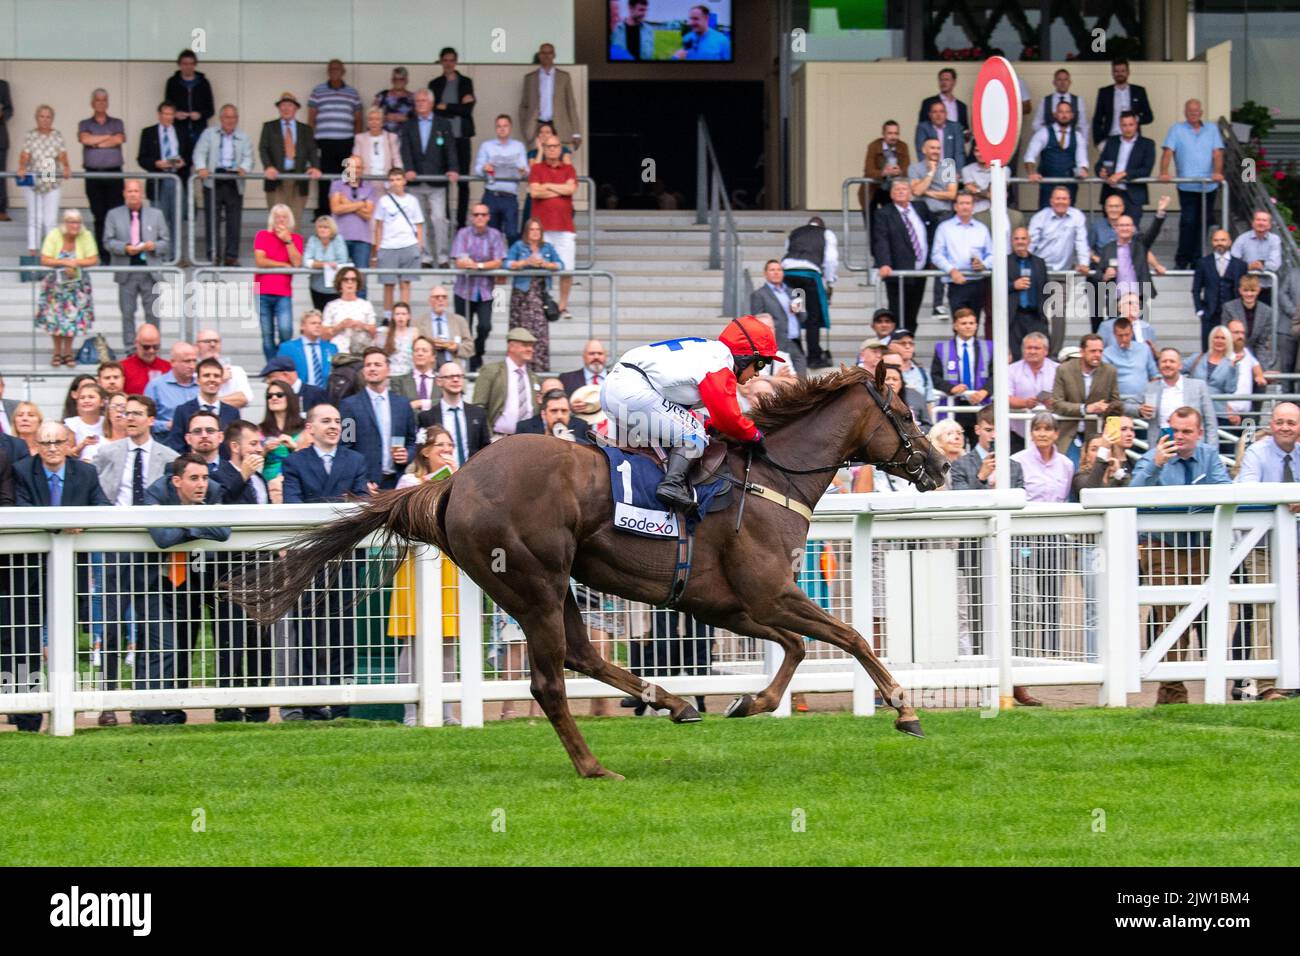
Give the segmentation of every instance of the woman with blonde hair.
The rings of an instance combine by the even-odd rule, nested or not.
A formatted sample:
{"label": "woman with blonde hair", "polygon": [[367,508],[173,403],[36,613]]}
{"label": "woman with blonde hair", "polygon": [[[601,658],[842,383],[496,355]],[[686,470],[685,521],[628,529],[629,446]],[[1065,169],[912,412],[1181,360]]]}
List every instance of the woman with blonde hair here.
{"label": "woman with blonde hair", "polygon": [[34,403],[23,401],[18,403],[10,417],[12,422],[15,436],[26,444],[30,455],[37,456],[39,451],[39,447],[37,438],[39,430],[44,421],[43,413]]}
{"label": "woman with blonde hair", "polygon": [[[961,424],[954,418],[946,418],[936,423],[930,430],[926,437],[928,441],[946,456],[950,464],[955,463],[957,459],[961,457],[965,449],[965,435]],[[946,477],[945,488],[951,490],[952,472],[951,468]]]}
{"label": "woman with blonde hair", "polygon": [[[253,280],[258,293],[258,305],[264,357],[269,362],[277,353],[279,344],[293,338],[292,285],[293,276],[282,272],[256,273]],[[293,211],[284,203],[273,205],[268,212],[267,227],[256,234],[254,244],[255,265],[259,268],[267,269],[300,268],[304,262],[304,239],[294,231],[295,221]]]}
{"label": "woman with blonde hair", "polygon": [[[408,556],[394,576],[389,621],[388,636],[401,641],[397,667],[398,682],[414,681],[413,647],[416,630],[414,588],[414,556]],[[454,442],[450,433],[442,426],[430,426],[408,472],[400,477],[396,487],[400,489],[414,486],[426,481],[443,480],[457,469]],[[443,658],[444,681],[454,677],[456,643],[459,637],[458,620],[458,568],[444,557],[441,567]],[[417,706],[408,703],[405,707],[404,724],[415,727]],[[459,723],[452,715],[451,704],[445,703],[443,714],[444,723],[453,724]]]}
{"label": "woman with blonde hair", "polygon": [[27,210],[27,245],[29,255],[36,255],[43,237],[55,227],[61,198],[61,179],[71,179],[71,169],[63,137],[58,131],[53,129],[54,111],[49,105],[41,104],[35,110],[36,127],[26,134],[17,164],[18,185],[24,190]]}
{"label": "woman with blonde hair", "polygon": [[308,239],[303,256],[308,268],[316,270],[310,278],[309,289],[315,309],[323,311],[331,301],[339,297],[338,291],[334,288],[333,282],[340,267],[352,264],[345,241],[339,234],[338,224],[332,216],[319,216],[315,221],[313,235]]}
{"label": "woman with blonde hair", "polygon": [[35,321],[36,327],[51,334],[52,346],[51,366],[64,365],[75,368],[76,361],[73,355],[73,339],[76,334],[86,332],[93,328],[94,312],[91,280],[82,269],[99,263],[98,249],[92,234],[83,228],[81,212],[70,208],[63,213],[61,227],[51,230],[41,246],[40,264],[55,269],[42,278],[40,299]]}
{"label": "woman with blonde hair", "polygon": [[367,129],[355,135],[352,154],[362,159],[364,175],[386,176],[389,170],[395,167],[402,168],[403,164],[396,133],[387,131],[384,127],[386,115],[384,110],[377,105],[369,108],[366,114]]}

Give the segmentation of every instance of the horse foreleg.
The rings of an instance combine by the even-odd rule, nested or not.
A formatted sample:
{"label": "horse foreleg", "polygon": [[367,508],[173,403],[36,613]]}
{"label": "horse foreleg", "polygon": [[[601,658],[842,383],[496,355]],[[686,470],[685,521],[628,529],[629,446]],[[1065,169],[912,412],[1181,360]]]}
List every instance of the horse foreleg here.
{"label": "horse foreleg", "polygon": [[646,681],[601,657],[592,644],[575,598],[570,590],[566,597],[564,610],[566,647],[565,666],[600,681],[658,708],[667,708],[670,712],[670,719],[677,723],[699,722],[701,718],[696,708],[684,699],[669,693],[659,686]]}
{"label": "horse foreleg", "polygon": [[565,644],[563,614],[557,610],[532,614],[520,621],[527,638],[531,668],[531,691],[550,721],[571,759],[578,774],[583,777],[606,777],[622,780],[623,776],[605,769],[591,752],[579,730],[568,707],[564,677]]}
{"label": "horse foreleg", "polygon": [[849,653],[862,665],[875,684],[884,700],[898,712],[895,729],[919,737],[924,736],[918,718],[903,689],[868,644],[855,629],[828,614],[797,587],[792,585],[782,591],[774,603],[773,613],[764,617],[775,625],[826,642]]}

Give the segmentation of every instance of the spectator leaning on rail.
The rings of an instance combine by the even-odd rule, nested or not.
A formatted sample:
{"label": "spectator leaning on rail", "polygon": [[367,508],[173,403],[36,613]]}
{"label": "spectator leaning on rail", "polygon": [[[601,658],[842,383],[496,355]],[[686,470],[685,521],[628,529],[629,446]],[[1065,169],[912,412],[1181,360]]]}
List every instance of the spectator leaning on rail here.
{"label": "spectator leaning on rail", "polygon": [[[182,146],[180,136],[175,124],[176,110],[174,104],[164,101],[157,106],[158,123],[141,131],[136,163],[144,170],[151,173],[173,173],[180,177],[181,198],[190,175],[189,148]],[[178,192],[176,182],[168,178],[159,180],[149,179],[145,187],[148,198],[153,207],[159,210],[165,221],[170,234],[179,235],[176,218]],[[180,207],[184,210],[183,198]]]}
{"label": "spectator leaning on rail", "polygon": [[496,138],[481,143],[474,164],[474,174],[487,178],[481,199],[490,209],[489,225],[503,233],[508,244],[513,244],[519,237],[518,180],[528,180],[530,171],[524,144],[519,140],[512,138],[512,119],[505,113],[497,115],[495,122]]}
{"label": "spectator leaning on rail", "polygon": [[[476,271],[500,269],[508,251],[502,233],[487,225],[490,214],[488,207],[480,201],[471,208],[471,225],[458,230],[452,245],[451,254],[457,269]],[[475,330],[475,350],[470,362],[472,372],[481,367],[492,325],[493,293],[495,281],[492,277],[463,274],[457,275],[453,287],[455,311],[472,322]]]}
{"label": "spectator leaning on rail", "polygon": [[[1168,418],[1173,437],[1161,437],[1134,465],[1131,486],[1136,487],[1229,484],[1231,480],[1213,443],[1206,443],[1201,412],[1184,404],[1174,410]],[[1139,543],[1139,565],[1151,582],[1163,585],[1192,585],[1201,583],[1205,578],[1208,550],[1203,532],[1167,532],[1143,536]],[[1188,701],[1186,688],[1182,681],[1161,682],[1156,704],[1184,703]],[[1160,605],[1152,608],[1152,625],[1158,630],[1168,625],[1182,608],[1175,605]],[[1169,660],[1185,660],[1190,641],[1191,626],[1165,657]],[[1161,355],[1162,369],[1165,359],[1175,350],[1165,350]]]}
{"label": "spectator leaning on rail", "polygon": [[[1088,178],[1089,172],[1086,137],[1076,128],[1075,114],[1069,102],[1064,100],[1056,105],[1054,112],[1055,124],[1038,129],[1031,137],[1023,159],[1030,182],[1041,182],[1045,178]],[[1040,209],[1049,205],[1051,194],[1054,188],[1051,184],[1042,184],[1039,188],[1038,204]],[[1072,183],[1066,186],[1072,203],[1076,200],[1078,186]]]}
{"label": "spectator leaning on rail", "polygon": [[[206,564],[204,552],[182,549],[147,556],[144,640],[137,653],[136,690],[187,689],[190,675],[190,654],[202,622],[202,607],[213,604],[216,580]],[[147,488],[146,504],[163,506],[216,504],[220,493],[214,493],[207,466],[196,454],[188,453],[177,457],[170,465],[170,475],[159,479]],[[227,526],[183,527],[149,527],[149,534],[160,550],[199,540],[227,541],[232,531]],[[132,713],[133,724],[185,724],[186,711],[178,710],[137,710]]]}
{"label": "spectator leaning on rail", "polygon": [[1090,270],[1090,252],[1087,240],[1087,223],[1084,214],[1072,205],[1068,190],[1063,185],[1052,189],[1049,206],[1035,213],[1029,222],[1030,250],[1043,259],[1050,271],[1067,271],[1071,269],[1086,276]]}
{"label": "spectator leaning on rail", "polygon": [[[239,267],[239,245],[245,184],[243,179],[253,168],[253,151],[251,140],[238,126],[239,115],[236,106],[226,104],[221,107],[218,126],[203,129],[194,149],[193,162],[195,174],[205,187],[204,212],[207,257],[214,262],[233,267]],[[218,243],[219,225],[224,222],[223,243]],[[213,173],[230,175],[235,178],[223,179],[210,178]]]}

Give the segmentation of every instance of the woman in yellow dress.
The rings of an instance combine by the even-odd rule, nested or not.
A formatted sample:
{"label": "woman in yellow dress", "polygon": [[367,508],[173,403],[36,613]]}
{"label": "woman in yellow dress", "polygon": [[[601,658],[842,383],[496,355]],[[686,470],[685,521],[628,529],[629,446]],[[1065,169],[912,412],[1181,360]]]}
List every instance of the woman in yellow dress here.
{"label": "woman in yellow dress", "polygon": [[[414,556],[408,556],[394,576],[388,636],[401,641],[397,670],[398,682],[413,682],[413,641],[416,631],[414,583]],[[424,481],[439,480],[457,469],[454,442],[449,432],[440,426],[430,426],[426,431],[424,443],[419,448],[411,471],[401,476],[396,488],[410,487]],[[443,658],[444,680],[453,677],[458,629],[458,570],[452,562],[444,559],[441,565]],[[407,726],[416,726],[416,705],[406,704],[404,722]],[[444,724],[457,724],[450,703],[444,703]]]}

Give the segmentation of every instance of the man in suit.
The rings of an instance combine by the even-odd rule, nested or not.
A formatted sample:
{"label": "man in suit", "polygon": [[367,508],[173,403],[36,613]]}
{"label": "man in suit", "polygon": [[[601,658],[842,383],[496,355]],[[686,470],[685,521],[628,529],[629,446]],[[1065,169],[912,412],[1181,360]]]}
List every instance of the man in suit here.
{"label": "man in suit", "polygon": [[389,359],[382,348],[372,347],[363,352],[362,371],[365,389],[342,400],[339,410],[344,420],[352,423],[350,436],[345,437],[345,446],[365,456],[367,476],[373,490],[394,488],[400,475],[414,458],[416,449],[415,416],[408,401],[392,392],[389,386]]}
{"label": "man in suit", "polygon": [[780,260],[772,259],[767,261],[764,272],[765,283],[751,294],[750,309],[751,314],[765,313],[772,316],[778,349],[787,353],[797,375],[803,378],[807,373],[807,362],[800,340],[803,295],[786,284],[784,280],[784,270]]}
{"label": "man in suit", "polygon": [[1104,343],[1100,335],[1087,334],[1080,341],[1079,358],[1063,362],[1056,371],[1052,392],[1051,410],[1061,421],[1056,450],[1068,456],[1077,469],[1084,447],[1099,431],[1098,422],[1085,416],[1106,416],[1123,414],[1123,403],[1120,396],[1116,369],[1103,363]]}
{"label": "man in suit", "polygon": [[563,437],[567,434],[571,434],[574,440],[580,443],[590,444],[589,430],[586,422],[582,419],[573,417],[568,397],[561,388],[555,388],[543,392],[539,409],[537,414],[519,423],[516,434],[533,434]]}
{"label": "man in suit", "polygon": [[966,129],[971,128],[966,104],[954,97],[953,91],[957,77],[956,71],[948,66],[939,70],[938,79],[939,93],[926,98],[922,101],[917,118],[918,123],[926,121],[930,114],[930,107],[937,102],[946,106],[946,115]]}
{"label": "man in suit", "polygon": [[1132,219],[1126,215],[1121,215],[1115,225],[1116,239],[1104,246],[1092,276],[1095,287],[1092,320],[1095,330],[1103,318],[1109,318],[1120,297],[1134,292],[1143,297],[1149,289],[1151,301],[1158,296],[1151,278],[1153,268],[1157,275],[1164,275],[1167,269],[1149,254],[1149,243],[1160,230],[1163,220],[1154,217],[1144,235],[1138,235]]}
{"label": "man in suit", "polygon": [[299,401],[300,410],[304,417],[314,405],[329,402],[328,394],[324,389],[304,383],[298,375],[294,361],[287,356],[279,355],[266,364],[260,374],[267,384],[280,383],[291,389]]}
{"label": "man in suit", "polygon": [[1204,441],[1217,448],[1217,414],[1206,382],[1182,375],[1182,356],[1176,348],[1168,347],[1160,351],[1157,362],[1160,378],[1149,384],[1138,415],[1148,423],[1148,447],[1155,448],[1159,431],[1170,426],[1170,419],[1177,409],[1187,406],[1198,411],[1204,432]]}
{"label": "man in suit", "polygon": [[14,431],[13,419],[19,400],[3,398],[5,387],[3,375],[0,373],[0,434],[7,434],[12,435]]}
{"label": "man in suit", "polygon": [[281,173],[298,174],[305,173],[314,180],[320,177],[319,154],[312,127],[296,120],[296,115],[301,105],[294,95],[286,90],[276,102],[280,114],[278,118],[265,123],[262,128],[259,143],[259,153],[266,177],[264,184],[268,206],[283,203],[292,210],[295,223],[304,223],[303,213],[309,190],[308,180],[278,181]]}
{"label": "man in suit", "polygon": [[[563,387],[570,396],[579,388],[588,385],[599,385],[603,383],[607,371],[608,355],[606,348],[600,340],[592,339],[584,344],[582,356],[582,368],[563,373],[559,377]],[[583,413],[581,409],[574,410]]]}
{"label": "man in suit", "polygon": [[911,185],[904,176],[891,180],[889,191],[890,201],[876,211],[872,234],[873,257],[881,280],[885,282],[889,309],[902,320],[900,327],[915,331],[926,278],[909,276],[890,279],[894,270],[923,270],[928,260],[927,227],[923,207],[912,202]]}
{"label": "man in suit", "polygon": [[[1086,179],[1089,175],[1086,140],[1076,127],[1072,108],[1068,101],[1061,101],[1056,107],[1054,123],[1040,129],[1033,134],[1026,149],[1024,159],[1028,180],[1041,183],[1044,178]],[[1052,193],[1059,184],[1042,183],[1039,188],[1039,209],[1048,207]],[[1072,183],[1066,186],[1072,204],[1075,200],[1078,186]]]}
{"label": "man in suit", "polygon": [[455,445],[458,464],[463,465],[467,459],[491,442],[491,431],[486,410],[478,405],[464,401],[465,378],[463,367],[456,362],[448,362],[438,369],[437,384],[441,391],[440,397],[430,400],[430,407],[418,414],[418,424],[421,429],[440,424],[449,431]]}
{"label": "man in suit", "polygon": [[181,404],[173,413],[172,428],[164,442],[180,454],[187,450],[187,436],[191,416],[201,411],[211,413],[216,416],[223,431],[241,417],[237,409],[220,401],[219,395],[224,374],[224,368],[218,359],[208,358],[199,362],[196,371],[199,392],[197,397]]}
{"label": "man in suit", "polygon": [[[46,421],[38,431],[38,455],[20,461],[10,470],[6,459],[0,467],[0,502],[21,507],[96,507],[108,504],[99,486],[94,466],[73,459],[71,436],[65,425]],[[40,690],[42,613],[40,608],[42,567],[38,561],[15,557],[0,562],[0,584],[5,585],[7,626],[0,629],[0,659],[10,673],[9,690],[19,692]],[[12,721],[20,731],[37,732],[41,728],[42,714],[13,715]],[[84,593],[86,589],[83,583],[77,590]]]}
{"label": "man in suit", "polygon": [[544,121],[551,122],[561,142],[567,142],[575,152],[582,143],[581,127],[570,74],[554,66],[555,50],[551,43],[542,43],[537,54],[538,68],[525,74],[521,99],[518,112],[521,134],[528,143],[536,137],[539,124]]}
{"label": "man in suit", "polygon": [[431,340],[436,351],[435,364],[441,364],[451,361],[469,361],[475,354],[475,343],[466,319],[449,308],[450,294],[446,286],[436,285],[429,292],[430,314],[416,316],[413,326],[419,334]]}
{"label": "man in suit", "polygon": [[534,396],[540,394],[540,376],[529,370],[536,339],[526,328],[514,327],[507,333],[506,356],[503,361],[482,366],[474,390],[474,403],[486,409],[488,422],[495,435],[514,434],[518,423],[534,414]]}
{"label": "man in suit", "polygon": [[1237,297],[1239,280],[1248,273],[1248,265],[1244,260],[1231,255],[1232,236],[1226,229],[1216,229],[1211,238],[1212,252],[1197,261],[1192,286],[1192,297],[1201,328],[1201,350],[1207,350],[1210,330],[1221,323],[1221,312],[1224,305]]}
{"label": "man in suit", "polygon": [[[156,207],[144,205],[145,192],[143,180],[127,179],[123,188],[123,205],[111,209],[107,214],[104,232],[104,240],[110,252],[125,259],[125,264],[159,266],[170,258],[173,233],[164,216]],[[164,280],[161,272],[120,272],[115,274],[119,297],[124,347],[128,350],[134,348],[136,301],[140,301],[145,323],[156,317],[157,285]]]}
{"label": "man in suit", "polygon": [[[193,162],[195,174],[206,188],[204,195],[205,232],[207,244],[207,255],[210,260],[234,267],[239,266],[239,241],[245,185],[244,178],[253,168],[253,153],[251,140],[238,126],[239,113],[235,105],[227,104],[220,109],[218,126],[205,128],[199,137],[194,149]],[[224,242],[218,242],[218,226],[224,220]],[[234,178],[211,179],[213,173],[230,175]]]}
{"label": "man in suit", "polygon": [[[216,619],[216,577],[211,555],[183,549],[167,553],[142,555],[148,587],[144,597],[145,615],[138,628],[144,635],[136,657],[135,688],[140,690],[183,689],[189,686],[191,652],[203,621],[203,607],[208,606]],[[169,474],[152,483],[146,491],[145,503],[152,506],[189,506],[218,504],[220,494],[210,477],[209,467],[197,454],[188,452],[177,457],[169,466]],[[149,527],[149,534],[160,550],[198,540],[226,541],[232,529],[220,526],[190,527]],[[133,724],[184,724],[187,718],[185,710],[141,710],[132,711]]]}
{"label": "man in suit", "polygon": [[[865,153],[863,177],[887,184],[890,179],[904,175],[911,161],[909,149],[906,143],[901,140],[899,123],[890,119],[882,127],[882,136],[869,144]],[[888,188],[873,183],[859,185],[858,199],[863,208],[864,224],[869,231],[875,211],[883,206],[888,198]]]}
{"label": "man in suit", "polygon": [[416,176],[444,176],[453,184],[458,182],[461,170],[457,160],[450,119],[435,113],[433,93],[428,90],[417,90],[414,96],[415,112],[402,126],[399,137],[403,166],[410,191],[422,205],[429,226],[426,230],[427,249],[423,257],[441,267],[448,264],[448,237],[447,186],[440,183],[414,182]]}
{"label": "man in suit", "polygon": [[[471,142],[476,133],[473,112],[476,101],[472,79],[458,72],[458,52],[451,46],[441,49],[439,60],[442,70],[441,74],[430,81],[428,88],[432,92],[436,114],[448,119],[456,157],[456,168],[468,173],[471,168]],[[469,182],[457,183],[457,227],[462,229],[465,225],[469,204]]]}
{"label": "man in suit", "polygon": [[[137,163],[144,171],[152,173],[174,173],[179,176],[182,189],[189,179],[190,168],[185,156],[188,151],[188,144],[182,143],[175,121],[176,107],[165,100],[157,108],[158,123],[142,129],[137,154]],[[169,179],[147,181],[147,195],[151,203],[162,212],[171,235],[178,235],[176,216],[178,194],[176,181]]]}
{"label": "man in suit", "polygon": [[190,416],[187,430],[184,434],[185,446],[183,453],[196,455],[208,469],[212,499],[224,504],[247,504],[255,503],[253,492],[248,486],[248,478],[224,457],[228,453],[224,440],[224,429],[215,413],[201,410]]}
{"label": "man in suit", "polygon": [[[994,477],[996,464],[994,409],[991,405],[981,408],[977,414],[974,430],[977,441],[972,449],[954,462],[951,468],[951,486],[953,490],[985,490],[997,487]],[[1024,488],[1023,468],[1013,458],[1010,462],[1011,488]]]}
{"label": "man in suit", "polygon": [[[147,487],[162,477],[178,453],[151,437],[157,408],[151,398],[141,395],[130,395],[127,400],[125,428],[127,437],[104,445],[97,454],[94,463],[103,495],[113,504],[119,506],[144,505]],[[117,689],[121,658],[122,632],[127,622],[128,611],[133,609],[137,622],[145,619],[144,596],[149,589],[146,555],[126,552],[105,554],[105,613],[104,678],[109,688]],[[115,725],[118,719],[110,710],[100,716],[100,725]]]}
{"label": "man in suit", "polygon": [[1110,195],[1119,195],[1124,202],[1125,210],[1136,226],[1140,226],[1144,207],[1148,199],[1148,185],[1132,181],[1149,177],[1154,166],[1156,153],[1154,141],[1139,134],[1137,115],[1130,110],[1120,114],[1120,135],[1108,137],[1101,148],[1098,164],[1098,175],[1105,180],[1101,193],[1102,204]]}
{"label": "man in suit", "polygon": [[338,346],[322,337],[322,319],[319,312],[311,310],[304,314],[300,322],[300,336],[280,343],[276,357],[288,358],[292,363],[298,376],[305,384],[324,389],[327,385],[333,358],[338,352]]}
{"label": "man in suit", "polygon": [[1097,93],[1096,110],[1092,125],[1092,137],[1094,144],[1099,147],[1108,137],[1120,134],[1120,117],[1123,112],[1130,111],[1136,115],[1139,126],[1152,123],[1154,118],[1146,91],[1143,87],[1129,83],[1129,62],[1123,58],[1116,58],[1112,63],[1111,70],[1113,85],[1100,88]]}
{"label": "man in suit", "polygon": [[[7,154],[9,146],[9,137],[6,125],[13,115],[13,106],[9,85],[6,80],[0,79],[0,170],[7,169]],[[0,179],[0,222],[7,222],[11,220],[7,210],[7,180]]]}
{"label": "man in suit", "polygon": [[1011,317],[1009,332],[1012,362],[1021,360],[1021,350],[1024,337],[1032,332],[1044,333],[1052,342],[1057,334],[1064,335],[1064,316],[1059,317],[1053,324],[1057,329],[1050,328],[1046,309],[1048,273],[1044,259],[1030,252],[1030,235],[1027,227],[1021,226],[1012,231],[1011,238],[1012,251],[1008,254],[1008,304]]}
{"label": "man in suit", "polygon": [[943,103],[936,101],[930,105],[927,119],[917,124],[915,136],[915,146],[918,154],[922,154],[925,141],[933,138],[939,142],[941,152],[940,159],[951,159],[959,167],[965,164],[964,137],[964,129],[961,124],[948,117]]}
{"label": "man in suit", "polygon": [[[970,308],[958,308],[953,317],[953,338],[937,342],[931,369],[932,380],[937,390],[949,397],[949,404],[981,406],[987,403],[993,386],[993,354],[991,341],[976,339],[977,318]],[[958,418],[967,434],[968,443],[974,445],[974,423],[971,415],[967,414]]]}
{"label": "man in suit", "polygon": [[1276,350],[1274,346],[1274,325],[1277,317],[1270,305],[1262,301],[1260,277],[1247,274],[1238,279],[1238,296],[1224,304],[1221,310],[1221,320],[1224,325],[1233,320],[1241,321],[1247,332],[1247,347],[1264,369],[1286,373],[1293,372],[1296,350],[1296,340],[1288,323],[1279,323],[1276,333]]}
{"label": "man in suit", "polygon": [[[331,584],[322,572],[300,604],[295,626],[299,644],[288,651],[287,667],[281,669],[290,684],[312,685],[328,683],[353,676],[355,653],[355,615],[347,610],[352,602],[351,562],[345,562],[338,577]],[[288,456],[282,465],[284,503],[342,501],[348,496],[369,495],[365,457],[339,444],[342,431],[341,411],[329,404],[315,405],[307,417],[306,428],[313,438],[313,445]],[[348,714],[347,708],[281,708],[281,720],[324,719]]]}
{"label": "man in suit", "polygon": [[1038,107],[1033,113],[1032,128],[1034,132],[1054,122],[1056,106],[1063,102],[1070,104],[1075,120],[1075,125],[1080,134],[1085,134],[1088,128],[1086,116],[1086,104],[1083,96],[1071,92],[1071,76],[1067,69],[1062,68],[1055,71],[1053,78],[1053,92],[1044,96]]}

